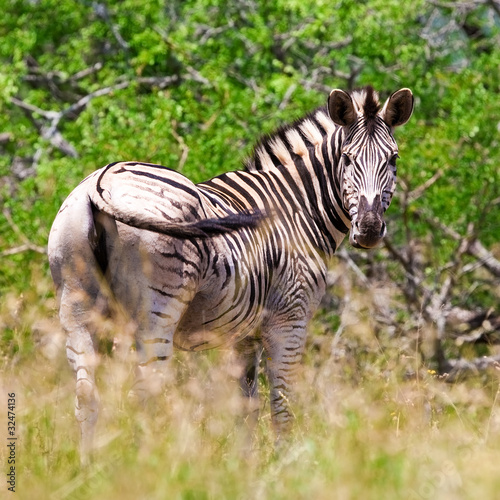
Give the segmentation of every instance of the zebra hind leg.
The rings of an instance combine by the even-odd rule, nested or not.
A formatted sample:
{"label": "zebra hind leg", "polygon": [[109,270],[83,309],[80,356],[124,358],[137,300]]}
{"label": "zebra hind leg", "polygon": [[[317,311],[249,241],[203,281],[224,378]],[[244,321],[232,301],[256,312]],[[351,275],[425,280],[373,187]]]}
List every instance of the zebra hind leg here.
{"label": "zebra hind leg", "polygon": [[243,399],[243,420],[245,427],[244,446],[245,450],[251,449],[251,446],[258,421],[260,406],[258,387],[258,379],[259,367],[263,349],[261,343],[254,339],[247,337],[240,342],[235,346],[235,350],[238,364],[241,370],[239,379],[239,383]]}
{"label": "zebra hind leg", "polygon": [[94,445],[95,430],[98,414],[99,397],[95,381],[95,370],[98,360],[93,338],[91,322],[89,318],[89,313],[84,311],[82,296],[85,292],[70,292],[66,290],[62,295],[60,311],[60,320],[68,335],[66,345],[67,358],[76,375],[75,417],[79,425],[81,438],[80,443],[80,458],[82,466],[88,464]]}

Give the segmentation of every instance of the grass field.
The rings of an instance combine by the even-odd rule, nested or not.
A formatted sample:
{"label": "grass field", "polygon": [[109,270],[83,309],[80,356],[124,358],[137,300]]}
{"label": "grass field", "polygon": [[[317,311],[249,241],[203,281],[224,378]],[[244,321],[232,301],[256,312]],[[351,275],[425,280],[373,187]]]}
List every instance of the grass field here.
{"label": "grass field", "polygon": [[[93,462],[85,471],[79,467],[77,426],[73,415],[74,381],[64,355],[64,340],[57,323],[47,281],[42,278],[32,297],[5,297],[0,310],[4,349],[1,368],[0,390],[3,479],[0,498],[10,498],[7,481],[7,417],[8,393],[15,393],[16,455],[16,492],[11,498],[30,499],[335,499],[496,499],[500,490],[499,457],[500,444],[499,379],[496,370],[450,385],[420,363],[409,342],[375,332],[363,314],[346,326],[341,336],[334,336],[319,318],[312,326],[312,336],[297,389],[295,434],[279,450],[274,450],[265,380],[261,377],[261,419],[249,450],[229,353],[223,350],[197,354],[179,353],[172,364],[173,379],[167,392],[154,400],[148,408],[139,411],[128,407],[126,396],[131,366],[109,358],[103,360],[97,376],[101,394],[101,412],[98,427],[98,448]],[[47,299],[40,305],[34,298],[46,295]]]}

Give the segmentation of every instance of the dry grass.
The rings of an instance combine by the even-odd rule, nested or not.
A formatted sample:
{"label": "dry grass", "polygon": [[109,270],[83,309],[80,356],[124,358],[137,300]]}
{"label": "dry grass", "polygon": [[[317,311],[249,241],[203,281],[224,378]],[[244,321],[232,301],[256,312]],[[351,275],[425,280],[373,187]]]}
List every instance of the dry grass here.
{"label": "dry grass", "polygon": [[[360,499],[495,498],[500,486],[500,477],[496,471],[500,446],[499,380],[495,372],[456,384],[447,384],[421,366],[404,341],[375,334],[353,291],[352,311],[344,311],[345,328],[341,337],[334,338],[321,320],[313,324],[313,337],[297,387],[296,429],[288,444],[277,452],[273,448],[265,379],[261,378],[262,412],[251,450],[247,447],[237,388],[227,351],[192,354],[179,353],[172,365],[173,380],[165,394],[155,399],[147,409],[131,409],[125,400],[131,367],[106,357],[98,373],[102,409],[98,426],[98,448],[93,464],[86,470],[79,469],[77,426],[73,415],[74,381],[64,356],[63,339],[56,320],[50,320],[54,304],[49,297],[41,306],[30,297],[7,297],[0,309],[5,349],[0,372],[0,405],[7,408],[7,393],[16,392],[17,456],[17,498],[90,499]],[[1,411],[2,436],[6,436],[6,411]],[[5,464],[6,446],[0,446],[0,456]],[[32,295],[44,296],[44,283]]]}

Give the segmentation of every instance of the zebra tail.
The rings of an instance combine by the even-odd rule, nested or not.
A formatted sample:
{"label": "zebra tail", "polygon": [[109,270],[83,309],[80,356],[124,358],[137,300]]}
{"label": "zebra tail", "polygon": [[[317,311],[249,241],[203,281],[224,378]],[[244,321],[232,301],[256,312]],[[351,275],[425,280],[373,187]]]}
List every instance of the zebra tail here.
{"label": "zebra tail", "polygon": [[175,223],[154,219],[142,218],[132,214],[121,214],[116,212],[110,213],[100,207],[98,209],[107,213],[116,220],[127,225],[138,228],[179,238],[207,238],[244,229],[252,229],[256,228],[263,222],[265,215],[259,211],[232,214],[219,218],[213,218],[203,219],[194,222],[180,223]]}

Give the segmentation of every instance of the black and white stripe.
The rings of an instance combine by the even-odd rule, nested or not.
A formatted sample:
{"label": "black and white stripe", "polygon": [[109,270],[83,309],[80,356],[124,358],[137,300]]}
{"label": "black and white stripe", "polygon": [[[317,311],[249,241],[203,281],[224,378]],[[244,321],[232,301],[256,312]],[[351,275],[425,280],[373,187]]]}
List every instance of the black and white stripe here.
{"label": "black and white stripe", "polygon": [[117,162],[95,172],[82,182],[65,201],[55,221],[49,239],[49,259],[54,280],[60,294],[60,319],[68,334],[68,356],[77,373],[77,419],[81,422],[83,454],[89,451],[97,414],[97,393],[94,381],[94,340],[99,331],[90,314],[103,302],[103,286],[128,315],[134,328],[138,355],[138,372],[135,395],[142,398],[160,379],[174,347],[187,350],[200,350],[234,343],[242,367],[241,386],[249,401],[255,401],[257,365],[264,350],[270,383],[273,423],[279,435],[292,421],[288,403],[293,377],[304,350],[307,324],[324,293],[327,263],[350,229],[352,244],[365,249],[375,245],[385,233],[384,213],[389,205],[395,186],[397,147],[391,131],[408,120],[413,108],[413,96],[407,88],[393,94],[382,109],[375,92],[369,88],[349,94],[334,89],[326,106],[260,140],[243,171],[226,173],[196,185],[179,173],[162,166],[135,162]]}

